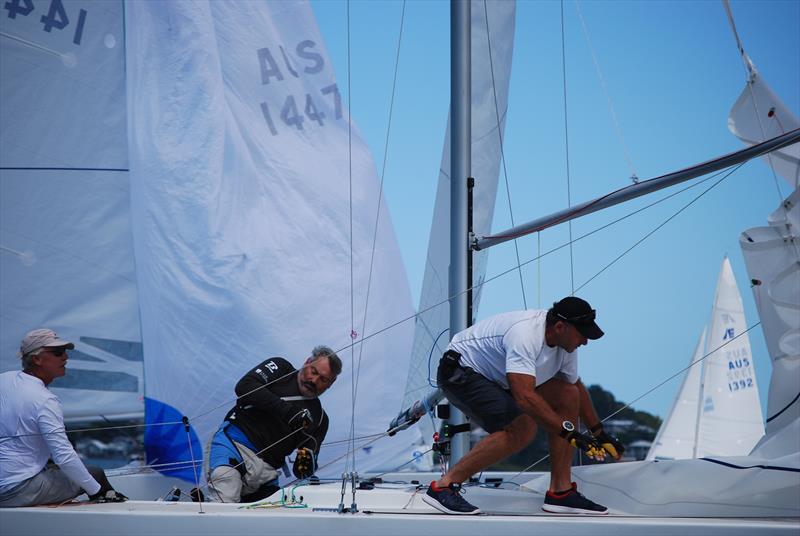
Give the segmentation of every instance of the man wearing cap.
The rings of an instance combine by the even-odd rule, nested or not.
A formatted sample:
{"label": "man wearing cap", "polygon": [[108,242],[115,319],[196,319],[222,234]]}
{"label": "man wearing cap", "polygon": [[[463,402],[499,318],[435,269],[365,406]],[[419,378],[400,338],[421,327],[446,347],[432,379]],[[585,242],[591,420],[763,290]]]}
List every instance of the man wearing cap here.
{"label": "man wearing cap", "polygon": [[63,415],[59,400],[47,387],[55,378],[64,376],[68,350],[74,349],[74,343],[59,338],[53,330],[37,329],[28,333],[22,341],[19,354],[23,371],[11,371],[0,374],[0,507],[13,507],[60,503],[86,493],[92,500],[119,501],[127,499],[112,488],[101,468],[85,467],[66,436]]}
{"label": "man wearing cap", "polygon": [[[556,303],[551,309],[510,312],[492,316],[455,335],[440,362],[437,375],[439,386],[452,404],[489,433],[439,480],[432,482],[423,500],[440,511],[451,514],[479,514],[480,510],[460,496],[461,483],[491,465],[522,449],[534,439],[538,425],[548,431],[552,479],[542,509],[549,512],[573,514],[606,514],[608,509],[585,498],[571,481],[572,448],[577,447],[594,459],[603,460],[607,452],[619,460],[624,449],[618,440],[606,434],[577,371],[577,348],[603,336],[603,332],[595,322],[596,313],[586,301],[576,297],[567,297]],[[579,417],[593,435],[580,433],[574,424]]]}

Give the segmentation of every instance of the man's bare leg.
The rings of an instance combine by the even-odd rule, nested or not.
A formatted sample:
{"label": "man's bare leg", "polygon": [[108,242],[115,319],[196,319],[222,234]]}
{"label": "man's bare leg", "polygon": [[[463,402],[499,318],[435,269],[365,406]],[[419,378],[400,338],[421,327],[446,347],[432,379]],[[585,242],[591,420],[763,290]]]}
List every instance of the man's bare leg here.
{"label": "man's bare leg", "polygon": [[[578,389],[575,385],[553,378],[537,388],[537,392],[542,396],[559,416],[576,424],[579,413],[579,394]],[[551,465],[551,477],[549,490],[555,492],[568,490],[571,486],[571,468],[573,456],[573,447],[558,434],[549,433],[549,449]]]}
{"label": "man's bare leg", "polygon": [[483,439],[471,450],[440,479],[435,483],[438,488],[446,487],[451,483],[461,483],[467,480],[471,476],[484,470],[495,462],[499,461],[520,450],[530,443],[536,434],[536,423],[532,418],[526,415],[520,415],[511,422],[507,427],[500,431],[492,433]]}

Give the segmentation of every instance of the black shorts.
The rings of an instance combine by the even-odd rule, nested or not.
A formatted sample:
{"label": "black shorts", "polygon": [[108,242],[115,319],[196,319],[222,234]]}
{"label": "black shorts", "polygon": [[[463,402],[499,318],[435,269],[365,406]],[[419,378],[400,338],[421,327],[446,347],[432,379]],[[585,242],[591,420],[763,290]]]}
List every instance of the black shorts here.
{"label": "black shorts", "polygon": [[452,404],[490,434],[501,430],[507,426],[516,418],[523,413],[516,404],[510,392],[476,372],[472,368],[460,366],[454,358],[457,354],[448,352],[440,361],[437,373],[438,384]]}

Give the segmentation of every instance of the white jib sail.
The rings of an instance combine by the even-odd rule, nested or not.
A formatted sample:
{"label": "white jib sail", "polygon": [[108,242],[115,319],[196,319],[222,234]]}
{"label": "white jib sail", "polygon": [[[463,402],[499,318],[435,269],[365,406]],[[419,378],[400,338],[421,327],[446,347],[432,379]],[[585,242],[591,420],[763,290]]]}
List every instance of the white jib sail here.
{"label": "white jib sail", "polygon": [[41,327],[55,328],[60,337],[76,342],[76,349],[71,352],[66,376],[55,380],[51,387],[60,399],[67,420],[142,416],[142,356],[130,220],[127,146],[123,6],[121,1],[95,2],[80,0],[62,1],[52,13],[49,2],[8,2],[0,19],[0,265],[0,370],[19,370],[20,362],[16,356],[21,338],[29,330]]}
{"label": "white jib sail", "polygon": [[[283,356],[299,367],[315,345],[326,344],[338,350],[350,345],[352,328],[358,341],[413,314],[407,280],[386,206],[381,201],[375,165],[356,128],[352,126],[352,204],[349,197],[348,113],[340,98],[334,73],[310,6],[305,2],[259,2],[175,1],[126,3],[127,55],[132,214],[144,344],[148,421],[191,418],[194,459],[234,401],[234,385],[247,370],[269,356]],[[356,438],[382,433],[403,398],[403,386],[395,376],[407,368],[413,325],[408,321],[339,353],[346,368],[321,401],[332,421],[320,458],[321,475],[341,474],[345,459],[327,465],[347,451],[353,411]],[[357,442],[358,471],[366,471],[409,447],[397,438],[368,443],[364,438]],[[179,426],[155,439],[160,446],[147,454],[163,462],[189,460],[187,433]],[[370,262],[379,202],[381,207],[373,267]]]}
{"label": "white jib sail", "polygon": [[[488,14],[488,35],[491,39],[491,63],[489,56],[489,40],[487,36],[487,19],[483,2],[473,0],[471,25],[472,57],[472,173],[475,179],[473,226],[475,234],[489,234],[493,217],[501,159],[500,137],[505,125],[513,48],[516,9],[515,2],[488,2],[486,6]],[[435,385],[436,367],[452,336],[449,332],[449,288],[450,154],[449,117],[439,176],[422,290],[419,302],[419,311],[424,311],[416,319],[412,358],[410,363],[403,407],[407,407],[434,388],[429,381]],[[484,279],[488,251],[473,252],[473,310],[477,311],[481,289],[480,285]],[[429,442],[433,429],[429,421],[425,419],[419,423],[425,439]]]}
{"label": "white jib sail", "polygon": [[702,370],[703,364],[701,360],[705,353],[705,346],[707,328],[704,328],[689,364],[695,363],[686,372],[682,383],[668,415],[661,426],[646,457],[647,460],[660,459],[684,459],[693,457],[697,434],[697,421],[700,398]]}

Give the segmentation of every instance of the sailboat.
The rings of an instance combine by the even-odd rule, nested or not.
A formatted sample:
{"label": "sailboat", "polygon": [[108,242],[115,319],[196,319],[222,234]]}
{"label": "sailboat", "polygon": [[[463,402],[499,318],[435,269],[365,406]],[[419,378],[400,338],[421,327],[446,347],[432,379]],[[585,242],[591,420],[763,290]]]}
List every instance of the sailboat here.
{"label": "sailboat", "polygon": [[728,257],[722,262],[709,324],[704,329],[670,412],[658,432],[645,459],[685,459],[712,456],[742,456],[748,454],[764,434],[763,418],[750,343],[745,330],[747,326],[742,302]]}
{"label": "sailboat", "polygon": [[[408,368],[412,337],[410,300],[371,159],[350,124],[323,45],[307,3],[125,3],[123,27],[121,4],[59,2],[71,25],[60,14],[61,34],[30,26],[28,36],[13,35],[10,26],[33,21],[27,3],[19,2],[1,30],[13,36],[15,54],[46,57],[45,77],[62,69],[93,68],[96,76],[109,76],[117,112],[124,87],[127,114],[95,112],[91,119],[108,121],[126,141],[120,162],[79,172],[91,178],[96,173],[131,173],[130,181],[97,180],[119,200],[109,212],[130,224],[117,233],[127,248],[113,260],[126,259],[140,324],[139,331],[107,337],[141,342],[145,359],[144,378],[151,463],[157,458],[164,471],[196,479],[201,443],[230,404],[236,366],[247,370],[258,350],[290,355],[326,336],[331,347],[354,350],[349,383],[346,372],[324,405],[336,419],[331,429],[355,431],[331,438],[322,464],[335,462],[340,452],[351,459],[350,465],[329,465],[328,472],[344,467],[349,478],[313,485],[290,484],[272,504],[241,506],[157,501],[0,511],[4,526],[19,534],[47,531],[79,535],[101,522],[107,531],[122,533],[257,531],[320,531],[363,534],[407,532],[413,526],[444,533],[485,534],[487,530],[529,534],[532,512],[541,498],[534,483],[525,490],[472,488],[480,505],[495,515],[467,522],[430,514],[420,502],[415,483],[358,482],[354,470],[367,471],[403,449],[420,434],[414,426],[401,434],[399,444],[364,440],[377,430],[383,430],[396,409],[377,404],[355,407],[356,394],[368,390],[374,399],[401,401],[406,392],[402,383],[390,380]],[[610,521],[565,519],[543,516],[535,522],[542,531],[598,532],[603,523],[624,535],[702,527],[707,533],[748,534],[755,530],[780,532],[796,528],[796,521],[668,519],[682,511],[665,508],[644,518],[625,515],[636,510],[614,505],[622,514]],[[3,188],[17,172],[51,174],[58,167],[80,169],[67,150],[45,171],[3,163]],[[106,15],[96,34],[79,32],[80,22]],[[33,77],[39,61],[18,61],[18,72]],[[8,263],[25,258],[25,246],[9,247]],[[53,142],[76,138],[81,129],[64,120],[67,135]],[[17,179],[14,199],[23,198],[29,175]],[[754,155],[791,143],[784,138],[774,146],[755,145]],[[781,504],[770,516],[797,516],[793,509]],[[79,85],[80,77],[69,71],[58,80]],[[106,93],[88,98],[95,105],[110,102]],[[41,234],[59,231],[55,215]],[[133,475],[118,487],[130,491],[139,475]],[[69,337],[70,322],[51,324]],[[34,138],[48,131],[46,113]],[[311,230],[285,224],[312,221]],[[476,1],[472,19],[479,18],[483,4]],[[102,147],[115,136],[96,136]],[[374,308],[386,314],[377,318],[366,314]],[[297,144],[292,151],[282,145],[288,139]],[[77,298],[59,303],[60,312]],[[6,133],[2,147],[14,145]],[[353,165],[353,174],[337,172]],[[125,54],[117,48],[124,36]],[[7,233],[25,238],[23,230]],[[179,419],[190,416],[187,428]],[[366,345],[370,355],[357,353]],[[11,217],[2,229],[12,229]]]}

